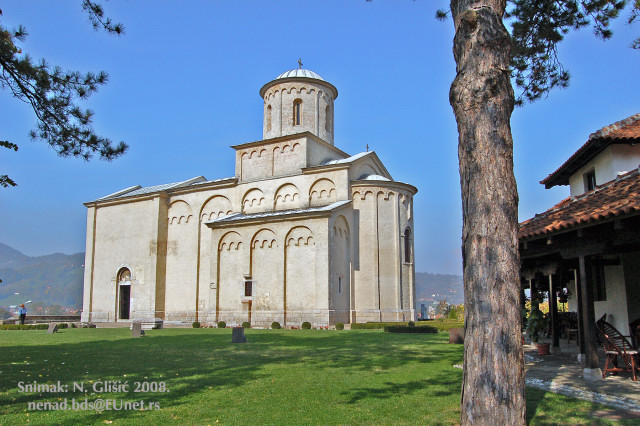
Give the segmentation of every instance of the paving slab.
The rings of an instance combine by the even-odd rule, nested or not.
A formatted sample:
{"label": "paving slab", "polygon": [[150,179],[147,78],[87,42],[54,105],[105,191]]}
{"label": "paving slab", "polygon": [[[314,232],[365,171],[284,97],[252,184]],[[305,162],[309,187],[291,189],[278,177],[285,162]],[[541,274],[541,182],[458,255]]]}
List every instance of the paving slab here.
{"label": "paving slab", "polygon": [[[601,403],[622,410],[640,414],[640,381],[633,381],[630,373],[620,373],[616,376],[609,374],[603,380],[587,380],[583,378],[583,364],[577,360],[577,354],[563,352],[542,356],[537,354],[537,350],[531,345],[525,343],[525,369],[526,385],[576,398]],[[604,367],[604,353],[599,358],[602,370]]]}

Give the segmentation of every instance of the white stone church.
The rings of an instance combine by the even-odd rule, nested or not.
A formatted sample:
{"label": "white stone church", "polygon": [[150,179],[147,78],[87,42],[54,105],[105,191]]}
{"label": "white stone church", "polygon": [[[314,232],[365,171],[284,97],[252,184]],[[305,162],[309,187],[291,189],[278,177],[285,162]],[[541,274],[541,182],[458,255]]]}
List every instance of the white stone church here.
{"label": "white stone church", "polygon": [[209,180],[202,176],[179,182],[148,187],[133,186],[88,203],[83,309],[83,321],[102,322],[148,320],[217,322],[222,320],[232,325],[247,321],[256,326],[268,326],[274,321],[289,327],[308,321],[317,326],[370,321],[407,321],[415,318],[413,197],[418,190],[412,185],[394,181],[374,151],[364,152],[351,156],[334,146],[334,102],[338,94],[337,89],[311,70],[297,69],[283,73],[259,89],[264,103],[263,140],[232,146],[235,150],[235,177]]}

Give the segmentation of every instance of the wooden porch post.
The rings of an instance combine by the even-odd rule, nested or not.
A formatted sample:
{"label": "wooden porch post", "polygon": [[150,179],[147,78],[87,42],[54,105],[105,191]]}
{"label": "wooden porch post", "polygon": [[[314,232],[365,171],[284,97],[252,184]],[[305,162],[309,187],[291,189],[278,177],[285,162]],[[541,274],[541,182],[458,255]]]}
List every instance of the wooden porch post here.
{"label": "wooden porch post", "polygon": [[557,302],[557,298],[554,285],[553,274],[550,274],[548,278],[549,282],[549,310],[551,323],[552,343],[551,347],[556,349],[552,349],[552,352],[559,352],[559,331]]}
{"label": "wooden porch post", "polygon": [[583,311],[582,304],[582,281],[580,277],[579,271],[577,268],[574,272],[574,278],[576,290],[577,311],[578,323],[578,342],[579,350],[578,361],[584,361],[585,356],[584,331]]}
{"label": "wooden porch post", "polygon": [[592,288],[593,290],[592,275],[590,270],[591,264],[589,256],[580,255],[579,260],[580,290],[581,294],[580,303],[582,310],[581,316],[583,321],[583,337],[585,352],[585,360],[583,374],[583,378],[590,380],[602,380],[602,372],[599,366],[599,362],[597,352],[597,347],[595,341],[595,318]]}

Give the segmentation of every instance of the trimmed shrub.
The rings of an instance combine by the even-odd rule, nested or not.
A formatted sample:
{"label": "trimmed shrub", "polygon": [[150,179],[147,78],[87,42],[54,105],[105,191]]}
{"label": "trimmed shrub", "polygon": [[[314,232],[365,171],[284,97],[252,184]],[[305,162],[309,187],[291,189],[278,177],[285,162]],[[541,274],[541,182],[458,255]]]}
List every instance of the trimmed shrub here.
{"label": "trimmed shrub", "polygon": [[[431,320],[427,321],[423,321],[416,323],[412,321],[408,322],[378,322],[356,323],[351,323],[351,329],[383,329],[389,326],[415,326],[416,328],[429,327],[429,326],[435,328],[440,331],[447,331],[451,328],[458,327],[464,327],[463,323],[457,321],[445,320]],[[413,325],[409,324],[413,323]]]}
{"label": "trimmed shrub", "polygon": [[395,333],[417,333],[421,334],[430,333],[437,333],[438,329],[434,327],[428,326],[420,326],[420,327],[400,325],[395,325],[393,326],[388,326],[384,327],[384,332]]}
{"label": "trimmed shrub", "polygon": [[201,324],[199,323],[201,322],[195,321],[192,323],[192,327],[195,328],[200,328]]}
{"label": "trimmed shrub", "polygon": [[251,328],[251,324],[248,322],[243,322],[241,326],[242,326],[242,328],[246,329]]}
{"label": "trimmed shrub", "polygon": [[271,329],[281,329],[281,326],[279,322],[275,321],[271,323]]}
{"label": "trimmed shrub", "polygon": [[[0,326],[0,330],[47,330],[50,324],[26,324],[22,325],[18,324],[5,324]],[[69,328],[69,323],[58,323],[57,328],[58,330],[63,329]]]}
{"label": "trimmed shrub", "polygon": [[224,321],[219,321],[217,324],[217,328],[226,328],[226,322]]}
{"label": "trimmed shrub", "polygon": [[306,321],[302,323],[301,326],[302,329],[311,329],[311,323]]}
{"label": "trimmed shrub", "polygon": [[390,325],[386,323],[353,323],[352,322],[351,327],[352,330],[357,329],[383,329],[386,325]]}
{"label": "trimmed shrub", "polygon": [[340,322],[336,323],[335,326],[336,330],[344,330],[344,324]]}
{"label": "trimmed shrub", "polygon": [[0,325],[0,330],[47,330],[48,328],[48,324],[39,324],[31,325],[23,324],[25,325],[15,324],[3,324],[5,325]]}
{"label": "trimmed shrub", "polygon": [[455,328],[464,327],[464,321],[460,321],[445,319],[436,319],[429,322],[429,325],[435,327],[440,331],[444,331],[448,332],[450,328]]}

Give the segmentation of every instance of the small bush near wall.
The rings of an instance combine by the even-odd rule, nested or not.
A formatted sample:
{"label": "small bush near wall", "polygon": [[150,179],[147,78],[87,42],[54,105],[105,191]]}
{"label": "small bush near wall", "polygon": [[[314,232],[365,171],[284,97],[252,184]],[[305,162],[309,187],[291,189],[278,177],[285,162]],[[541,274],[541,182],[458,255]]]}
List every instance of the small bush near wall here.
{"label": "small bush near wall", "polygon": [[242,328],[246,329],[251,328],[251,324],[248,322],[243,322],[242,324]]}
{"label": "small bush near wall", "polygon": [[415,322],[413,321],[409,321],[407,325],[411,327],[414,327],[415,326]]}
{"label": "small bush near wall", "polygon": [[[437,319],[435,320],[421,321],[414,324],[416,328],[429,327],[435,328],[439,331],[447,331],[452,328],[464,327],[464,323],[455,320],[441,319]],[[351,323],[351,329],[383,329],[388,326],[409,326],[409,322],[369,322],[365,323]]]}
{"label": "small bush near wall", "polygon": [[429,333],[437,333],[438,329],[434,327],[428,326],[422,326],[418,327],[405,325],[395,325],[393,326],[388,326],[384,327],[384,332],[395,333],[418,333],[422,334]]}
{"label": "small bush near wall", "polygon": [[310,323],[305,321],[305,322],[302,323],[301,328],[304,329],[311,329],[311,325]]}
{"label": "small bush near wall", "polygon": [[276,321],[271,324],[271,329],[281,329],[281,326],[279,322]]}
{"label": "small bush near wall", "polygon": [[[18,324],[6,324],[4,325],[0,325],[0,330],[47,330],[49,326],[48,324],[36,324],[30,325],[26,324],[22,325]],[[59,323],[57,327],[59,329],[65,329],[70,326],[66,323]]]}
{"label": "small bush near wall", "polygon": [[464,327],[464,322],[455,320],[443,319],[436,319],[429,322],[429,326],[435,327],[440,331],[444,331],[448,332],[450,328],[457,328]]}
{"label": "small bush near wall", "polygon": [[226,322],[224,321],[219,321],[217,324],[217,328],[226,328]]}
{"label": "small bush near wall", "polygon": [[337,322],[335,326],[336,330],[344,330],[344,324],[340,322]]}
{"label": "small bush near wall", "polygon": [[192,324],[192,327],[195,328],[200,328],[200,324],[201,326],[200,322],[196,321],[195,320]]}

